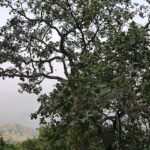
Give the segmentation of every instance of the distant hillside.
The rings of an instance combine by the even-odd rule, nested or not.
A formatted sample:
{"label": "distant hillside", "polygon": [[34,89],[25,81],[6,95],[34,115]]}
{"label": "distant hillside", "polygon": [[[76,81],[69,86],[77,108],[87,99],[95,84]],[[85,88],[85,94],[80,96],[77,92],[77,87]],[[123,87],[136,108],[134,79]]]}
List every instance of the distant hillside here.
{"label": "distant hillside", "polygon": [[20,142],[26,140],[28,138],[32,138],[36,136],[37,136],[37,132],[36,130],[29,127],[24,126],[20,124],[0,124],[0,133],[3,137],[5,141],[12,142]]}

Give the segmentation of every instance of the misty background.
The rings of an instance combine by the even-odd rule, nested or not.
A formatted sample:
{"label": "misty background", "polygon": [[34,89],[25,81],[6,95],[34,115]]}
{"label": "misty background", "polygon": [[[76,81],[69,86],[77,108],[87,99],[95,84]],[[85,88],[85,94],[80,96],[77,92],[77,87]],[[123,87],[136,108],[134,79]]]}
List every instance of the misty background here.
{"label": "misty background", "polygon": [[[38,120],[31,120],[30,118],[30,114],[35,112],[38,109],[39,105],[37,101],[37,97],[39,96],[33,94],[29,94],[25,92],[23,93],[19,93],[18,91],[20,88],[19,84],[18,86],[19,81],[20,80],[16,78],[12,79],[7,78],[6,77],[4,81],[1,77],[0,79],[0,124],[9,123],[19,123],[27,126],[34,127],[38,127]],[[8,9],[0,7],[0,27],[4,25],[5,25],[6,22],[9,17],[10,19],[9,11],[8,13]],[[48,93],[53,90],[55,83],[56,85],[56,81],[53,81],[47,80],[42,84],[43,90],[43,94],[44,92]],[[62,66],[58,64],[56,64],[56,69],[60,70],[57,72],[56,70],[56,74],[62,74],[60,71]]]}

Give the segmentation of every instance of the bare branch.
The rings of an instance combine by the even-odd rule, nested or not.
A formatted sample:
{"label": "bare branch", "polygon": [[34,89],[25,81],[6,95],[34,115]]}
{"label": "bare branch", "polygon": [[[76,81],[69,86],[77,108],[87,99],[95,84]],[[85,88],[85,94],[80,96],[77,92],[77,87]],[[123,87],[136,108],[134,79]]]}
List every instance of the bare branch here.
{"label": "bare branch", "polygon": [[24,74],[20,72],[13,72],[13,70],[9,69],[5,70],[1,68],[0,69],[1,70],[3,71],[0,72],[0,76],[3,77],[3,76],[11,78],[18,77],[30,79],[34,78],[43,77],[47,78],[48,79],[54,79],[60,81],[61,82],[66,81],[68,80],[58,76],[51,76],[47,74],[43,73],[34,73],[31,75]]}

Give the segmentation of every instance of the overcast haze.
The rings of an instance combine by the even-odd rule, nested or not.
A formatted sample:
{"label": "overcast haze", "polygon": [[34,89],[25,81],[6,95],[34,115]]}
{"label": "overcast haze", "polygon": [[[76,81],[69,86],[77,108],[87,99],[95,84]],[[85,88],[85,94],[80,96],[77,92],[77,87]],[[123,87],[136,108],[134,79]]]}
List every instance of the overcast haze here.
{"label": "overcast haze", "polygon": [[[32,94],[24,93],[22,94],[18,92],[18,90],[20,87],[18,85],[19,80],[17,78],[13,79],[8,79],[7,77],[4,81],[1,77],[0,80],[0,123],[12,123],[12,122],[16,123],[20,123],[34,127],[37,126],[37,121],[31,121],[30,118],[30,114],[36,111],[39,105],[36,100],[37,98],[37,96]],[[9,15],[8,10],[0,7],[0,26],[4,25],[9,17]],[[52,90],[53,89],[53,85],[57,82],[55,81],[45,81],[43,84],[43,90],[44,92],[48,92]],[[62,67],[57,65],[56,67],[58,68]]]}
{"label": "overcast haze", "polygon": [[[36,101],[36,96],[27,94],[19,94],[18,91],[19,86],[17,85],[18,81],[17,79],[13,80],[14,79],[8,79],[4,80],[0,78],[0,121],[1,123],[6,122],[14,122],[21,123],[32,126],[36,126],[36,125],[35,121],[30,121],[30,116],[31,112],[34,112],[38,107],[38,105]],[[9,15],[7,10],[3,8],[0,8],[0,26],[2,26],[6,21],[8,17],[9,19]]]}

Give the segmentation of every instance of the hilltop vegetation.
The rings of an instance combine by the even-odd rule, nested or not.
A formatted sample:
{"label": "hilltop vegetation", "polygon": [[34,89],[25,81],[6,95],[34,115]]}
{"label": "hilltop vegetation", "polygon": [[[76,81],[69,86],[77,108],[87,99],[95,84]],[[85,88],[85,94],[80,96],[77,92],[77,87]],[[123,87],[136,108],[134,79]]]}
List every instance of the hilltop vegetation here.
{"label": "hilltop vegetation", "polygon": [[37,136],[37,134],[36,130],[29,127],[24,126],[20,124],[0,124],[0,133],[3,137],[5,141],[12,143],[13,142],[21,142],[29,138],[34,138],[32,137]]}
{"label": "hilltop vegetation", "polygon": [[[20,141],[13,142],[15,143],[9,141],[9,142],[5,140],[4,139],[1,135],[0,138],[0,150],[45,150],[50,148],[50,143],[47,141],[51,140],[52,136],[52,132],[49,132],[50,127],[48,126],[44,126],[39,128],[39,135],[33,138],[34,137],[30,138],[27,139],[23,141],[18,142]],[[23,128],[19,125],[20,127],[18,128],[22,128],[21,129]],[[50,134],[48,138],[47,135],[49,134]]]}

